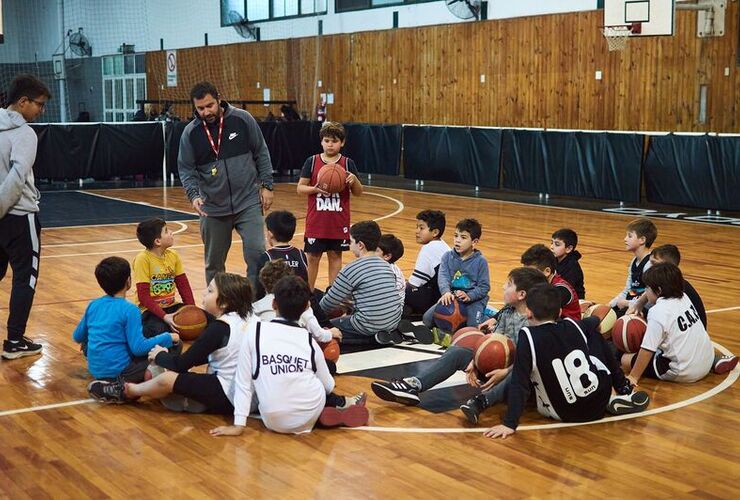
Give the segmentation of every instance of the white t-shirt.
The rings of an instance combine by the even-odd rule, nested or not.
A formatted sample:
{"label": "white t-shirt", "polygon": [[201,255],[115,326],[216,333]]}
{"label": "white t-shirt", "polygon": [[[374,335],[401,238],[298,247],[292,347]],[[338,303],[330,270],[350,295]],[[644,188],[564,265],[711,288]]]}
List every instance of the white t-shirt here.
{"label": "white t-shirt", "polygon": [[648,312],[648,325],[641,347],[653,351],[661,351],[663,356],[670,360],[668,372],[661,378],[678,382],[694,382],[706,376],[712,368],[714,357],[714,350],[708,334],[694,306],[685,293],[681,298],[658,298],[657,302]]}
{"label": "white t-shirt", "polygon": [[276,313],[272,307],[272,305],[274,298],[274,294],[266,294],[263,298],[257,301],[252,304],[253,310],[253,314],[261,321],[266,322],[270,321],[276,317]]}
{"label": "white t-shirt", "polygon": [[406,281],[402,271],[395,263],[390,265],[394,273],[396,282],[395,286],[398,293],[402,304],[405,299],[405,293]]}
{"label": "white t-shirt", "polygon": [[[318,342],[331,342],[332,336],[330,331],[322,328],[314,314],[313,309],[309,306],[299,319],[299,325],[306,328]],[[272,306],[274,298],[274,294],[268,294],[261,299],[253,303],[253,315],[257,317],[260,321],[267,322],[271,321],[278,316]]]}
{"label": "white t-shirt", "polygon": [[435,276],[435,270],[441,263],[442,256],[450,250],[449,245],[442,240],[433,240],[422,246],[419,252],[413,273],[409,279],[409,284],[414,287],[421,287],[430,281]]}
{"label": "white t-shirt", "polygon": [[234,406],[234,425],[245,425],[249,414],[253,395],[257,397],[260,414],[264,424],[268,429],[282,433],[297,433],[310,432],[324,407],[327,394],[334,390],[334,381],[330,374],[320,348],[308,331],[294,324],[286,324],[279,317],[276,321],[251,324],[241,347],[236,375]]}

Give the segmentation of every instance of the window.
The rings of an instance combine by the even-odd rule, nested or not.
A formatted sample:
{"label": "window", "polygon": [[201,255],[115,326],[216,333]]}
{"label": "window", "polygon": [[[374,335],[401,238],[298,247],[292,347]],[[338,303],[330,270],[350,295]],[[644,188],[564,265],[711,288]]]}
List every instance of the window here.
{"label": "window", "polygon": [[437,0],[335,0],[335,12],[339,13],[343,12],[381,7],[394,6],[400,6],[435,1]]}
{"label": "window", "polygon": [[118,122],[130,120],[139,107],[136,101],[142,99],[146,99],[146,84],[145,59],[143,54],[128,54],[124,55],[103,56],[102,60],[104,117],[106,122]]}
{"label": "window", "polygon": [[265,21],[304,16],[310,16],[327,13],[327,0],[221,0],[221,27],[230,26],[242,19],[252,22]]}

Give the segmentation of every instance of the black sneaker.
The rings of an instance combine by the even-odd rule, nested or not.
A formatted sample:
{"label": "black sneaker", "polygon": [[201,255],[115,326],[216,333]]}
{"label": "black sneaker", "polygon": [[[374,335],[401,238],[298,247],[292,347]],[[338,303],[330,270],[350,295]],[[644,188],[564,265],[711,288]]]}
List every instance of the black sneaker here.
{"label": "black sneaker", "polygon": [[431,329],[422,324],[415,326],[412,332],[417,341],[421,344],[429,345],[434,343],[434,335]]}
{"label": "black sneaker", "polygon": [[99,402],[121,404],[126,402],[126,398],[124,394],[124,384],[120,378],[114,382],[99,380],[92,381],[88,386],[88,392],[91,397]]}
{"label": "black sneaker", "polygon": [[380,398],[386,401],[396,402],[407,405],[414,406],[420,404],[419,391],[401,379],[397,379],[390,382],[373,382],[371,385],[373,392]]}
{"label": "black sneaker", "polygon": [[607,407],[608,412],[613,415],[624,415],[643,411],[649,404],[650,399],[647,393],[643,391],[637,391],[625,396],[623,395],[615,395],[611,397]]}
{"label": "black sneaker", "polygon": [[15,341],[5,340],[3,344],[3,350],[2,357],[6,359],[16,359],[22,357],[40,354],[42,350],[42,345],[33,342],[28,338],[24,336],[21,340]]}
{"label": "black sneaker", "polygon": [[487,406],[484,394],[479,394],[467,400],[467,401],[459,407],[460,409],[471,424],[476,425],[478,424],[480,415],[487,407]]}
{"label": "black sneaker", "polygon": [[380,331],[374,336],[375,340],[378,344],[385,345],[390,345],[397,344],[403,342],[404,338],[400,331],[396,330],[389,331]]}

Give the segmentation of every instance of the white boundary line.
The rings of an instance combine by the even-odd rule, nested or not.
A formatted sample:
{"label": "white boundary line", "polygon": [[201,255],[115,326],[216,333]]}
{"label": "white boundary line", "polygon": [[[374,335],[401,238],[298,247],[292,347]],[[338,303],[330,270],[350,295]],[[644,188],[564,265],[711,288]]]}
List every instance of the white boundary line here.
{"label": "white boundary line", "polygon": [[97,402],[93,399],[85,399],[81,400],[78,400],[60,403],[25,408],[13,410],[0,411],[0,417],[32,412],[59,408]]}
{"label": "white boundary line", "polygon": [[732,307],[728,307],[719,309],[707,310],[706,312],[707,314],[712,313],[724,312],[736,310],[740,310],[740,306],[734,306]]}
{"label": "white boundary line", "polygon": [[[100,255],[110,255],[114,254],[140,252],[140,248],[135,249],[110,251],[101,252],[77,253],[53,255],[42,255],[41,258],[44,259],[74,257]],[[405,206],[400,200],[381,194],[368,192],[363,194],[375,196],[393,201],[397,205],[397,209],[391,213],[372,220],[379,221],[392,217],[398,214],[404,210]],[[175,249],[202,247],[203,243],[183,245],[176,245],[171,248]],[[242,242],[240,238],[235,238],[232,243],[242,244]],[[138,241],[134,239],[128,240],[112,240],[112,242]],[[102,242],[96,243],[84,243],[88,245],[95,244],[104,244],[109,242]],[[304,233],[297,233],[293,236],[302,236]],[[53,245],[43,245],[42,248],[51,247]],[[74,246],[72,243],[68,246]],[[91,227],[89,226],[81,226],[84,227]]]}
{"label": "white boundary line", "polygon": [[145,206],[159,209],[171,212],[175,212],[193,216],[197,218],[197,214],[190,212],[182,210],[172,208],[168,208],[142,201],[134,201],[91,192],[87,191],[80,190],[76,190],[72,192],[74,192],[96,197],[117,201]]}
{"label": "white boundary line", "polygon": [[[131,242],[135,242],[139,240],[136,237],[131,239],[125,239],[102,241],[97,241],[81,243],[74,243],[56,244],[44,245],[44,248],[51,248],[70,247],[85,246],[105,244],[116,243]],[[177,224],[181,227],[172,233],[174,234],[179,234],[185,231],[188,226],[184,223],[180,221],[171,221],[167,224]]]}
{"label": "white boundary line", "polygon": [[[740,367],[735,367],[720,384],[694,397],[665,406],[638,413],[604,418],[596,421],[579,423],[567,423],[561,422],[549,424],[525,425],[517,427],[517,431],[546,430],[606,423],[650,416],[682,408],[708,399],[730,387],[740,376]],[[483,433],[487,428],[414,428],[367,426],[352,428],[347,429],[352,430],[361,430],[375,432],[406,433]],[[732,354],[723,346],[713,342],[714,347],[724,354]]]}

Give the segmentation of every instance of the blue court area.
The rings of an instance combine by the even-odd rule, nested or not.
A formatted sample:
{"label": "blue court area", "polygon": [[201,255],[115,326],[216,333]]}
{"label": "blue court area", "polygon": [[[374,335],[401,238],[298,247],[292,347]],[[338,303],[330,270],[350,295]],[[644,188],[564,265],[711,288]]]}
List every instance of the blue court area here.
{"label": "blue court area", "polygon": [[112,224],[137,223],[148,218],[159,217],[169,221],[176,220],[194,220],[198,218],[190,213],[174,210],[168,210],[138,202],[131,202],[122,200],[107,198],[79,191],[65,191],[61,192],[43,192],[40,204],[40,220],[43,228]]}

